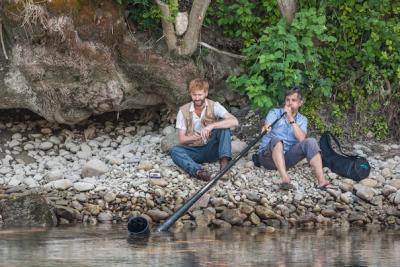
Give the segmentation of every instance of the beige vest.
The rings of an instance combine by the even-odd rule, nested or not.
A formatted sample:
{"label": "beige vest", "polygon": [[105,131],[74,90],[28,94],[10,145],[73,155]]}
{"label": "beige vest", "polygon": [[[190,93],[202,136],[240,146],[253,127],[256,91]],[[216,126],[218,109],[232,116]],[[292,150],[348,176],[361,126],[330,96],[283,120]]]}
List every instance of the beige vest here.
{"label": "beige vest", "polygon": [[[182,112],[185,122],[186,128],[186,135],[188,136],[193,134],[193,123],[192,119],[194,110],[191,113],[190,108],[192,102],[190,102],[180,107],[180,111]],[[218,121],[214,114],[214,106],[215,102],[211,100],[207,99],[206,99],[208,106],[205,107],[206,109],[204,117],[201,120],[202,127],[206,127],[208,125],[217,121]],[[193,144],[196,145],[201,145],[200,143],[198,144]]]}

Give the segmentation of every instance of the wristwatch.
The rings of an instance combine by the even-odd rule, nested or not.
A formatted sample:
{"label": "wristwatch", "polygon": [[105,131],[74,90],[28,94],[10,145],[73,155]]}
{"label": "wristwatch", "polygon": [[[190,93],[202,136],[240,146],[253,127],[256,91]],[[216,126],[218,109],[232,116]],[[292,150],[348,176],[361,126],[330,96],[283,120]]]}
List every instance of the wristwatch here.
{"label": "wristwatch", "polygon": [[291,121],[288,123],[293,124],[295,123],[295,121]]}

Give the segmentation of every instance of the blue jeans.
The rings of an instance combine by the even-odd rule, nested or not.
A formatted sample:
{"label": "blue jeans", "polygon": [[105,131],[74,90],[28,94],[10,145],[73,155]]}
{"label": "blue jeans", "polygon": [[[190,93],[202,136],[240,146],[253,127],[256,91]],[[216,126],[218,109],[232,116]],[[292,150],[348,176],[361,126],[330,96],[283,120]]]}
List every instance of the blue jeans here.
{"label": "blue jeans", "polygon": [[201,146],[197,146],[177,145],[172,148],[170,153],[173,161],[177,165],[192,176],[196,176],[197,171],[201,169],[200,163],[209,162],[214,162],[221,158],[226,157],[231,158],[231,134],[230,129],[215,129],[211,131],[210,139],[208,139],[207,144]]}

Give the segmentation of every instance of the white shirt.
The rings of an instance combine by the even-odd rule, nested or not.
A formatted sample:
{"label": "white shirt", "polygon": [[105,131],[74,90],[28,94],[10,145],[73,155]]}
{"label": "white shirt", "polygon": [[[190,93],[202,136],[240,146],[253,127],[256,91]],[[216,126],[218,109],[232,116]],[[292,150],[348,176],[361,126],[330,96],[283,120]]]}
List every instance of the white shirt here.
{"label": "white shirt", "polygon": [[[200,116],[199,118],[195,112],[194,113],[194,108],[193,101],[190,106],[189,111],[192,112],[192,119],[193,131],[197,131],[198,132],[202,128],[201,121],[204,117],[205,115],[206,108],[204,107]],[[218,119],[222,119],[227,112],[228,112],[219,102],[215,102],[214,107],[214,116]],[[180,109],[177,115],[176,126],[177,129],[186,130],[185,120],[182,112]],[[205,102],[205,106],[208,106],[208,102],[207,99]]]}

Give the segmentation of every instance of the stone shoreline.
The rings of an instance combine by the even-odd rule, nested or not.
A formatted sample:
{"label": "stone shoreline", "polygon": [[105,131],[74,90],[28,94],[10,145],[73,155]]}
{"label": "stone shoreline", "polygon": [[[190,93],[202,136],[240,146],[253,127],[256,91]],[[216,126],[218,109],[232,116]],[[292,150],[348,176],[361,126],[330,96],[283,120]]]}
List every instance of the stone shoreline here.
{"label": "stone shoreline", "polygon": [[[190,177],[175,166],[166,151],[174,142],[174,126],[153,131],[153,124],[138,126],[125,122],[115,122],[95,123],[83,130],[67,130],[45,121],[20,122],[0,123],[0,132],[3,138],[0,148],[0,225],[10,225],[12,216],[1,209],[1,204],[16,198],[34,193],[45,197],[60,224],[80,222],[94,224],[99,223],[126,222],[130,216],[142,215],[154,223],[160,223],[206,183]],[[353,145],[353,152],[367,156],[373,168],[370,177],[358,183],[338,176],[325,169],[327,177],[338,189],[322,191],[315,188],[316,182],[307,163],[303,162],[289,171],[295,188],[287,192],[279,190],[278,184],[280,180],[276,172],[254,167],[250,159],[252,152],[238,162],[224,178],[175,224],[174,228],[204,226],[216,227],[247,226],[267,227],[272,229],[284,226],[295,227],[321,227],[329,225],[345,227],[353,225],[361,226],[368,225],[400,227],[400,145],[376,143],[369,145],[359,143]],[[247,145],[234,136],[233,151],[237,153]],[[148,173],[153,171],[160,172],[161,179],[150,179]],[[205,164],[215,174],[218,170],[218,164]]]}

